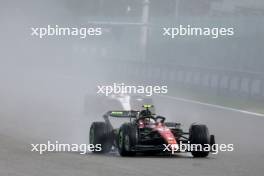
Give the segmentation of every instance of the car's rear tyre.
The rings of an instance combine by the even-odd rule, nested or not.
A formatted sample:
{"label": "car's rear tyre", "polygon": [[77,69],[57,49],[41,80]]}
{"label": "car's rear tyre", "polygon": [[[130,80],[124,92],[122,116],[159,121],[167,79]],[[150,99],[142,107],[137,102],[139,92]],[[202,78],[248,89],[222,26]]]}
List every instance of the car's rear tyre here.
{"label": "car's rear tyre", "polygon": [[[189,140],[191,145],[194,146],[194,145],[201,146],[200,148],[199,146],[199,150],[195,150],[195,149],[193,146],[191,153],[193,156],[194,157],[207,157],[210,151],[210,148],[208,150],[208,147],[210,147],[210,143],[210,137],[208,129],[206,125],[199,125],[195,124],[190,127],[189,134],[190,132]],[[197,147],[196,149],[198,149]]]}
{"label": "car's rear tyre", "polygon": [[92,151],[95,153],[107,153],[111,150],[113,143],[113,136],[112,132],[109,128],[105,122],[93,122],[90,128],[90,133],[89,138],[90,144],[96,145],[101,144],[101,151]]}
{"label": "car's rear tyre", "polygon": [[122,125],[119,131],[118,136],[118,142],[117,140],[118,146],[118,150],[120,155],[123,156],[133,156],[137,153],[133,150],[133,148],[136,144],[137,140],[137,129],[134,125],[130,124],[125,124],[123,125]]}

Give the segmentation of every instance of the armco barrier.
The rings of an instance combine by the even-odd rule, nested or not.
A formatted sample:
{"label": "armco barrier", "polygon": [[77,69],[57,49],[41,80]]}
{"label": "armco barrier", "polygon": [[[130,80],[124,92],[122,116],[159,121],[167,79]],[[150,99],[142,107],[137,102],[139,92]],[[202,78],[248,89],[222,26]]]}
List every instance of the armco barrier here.
{"label": "armco barrier", "polygon": [[259,99],[264,99],[264,73],[243,71],[238,70],[220,69],[215,68],[195,67],[179,65],[171,64],[144,63],[136,62],[131,62],[124,61],[120,62],[114,62],[104,63],[109,67],[114,64],[115,72],[121,75],[125,75],[125,77],[129,77],[130,80],[135,81],[153,84],[163,84],[184,86],[207,90],[219,94],[243,96],[250,98]]}

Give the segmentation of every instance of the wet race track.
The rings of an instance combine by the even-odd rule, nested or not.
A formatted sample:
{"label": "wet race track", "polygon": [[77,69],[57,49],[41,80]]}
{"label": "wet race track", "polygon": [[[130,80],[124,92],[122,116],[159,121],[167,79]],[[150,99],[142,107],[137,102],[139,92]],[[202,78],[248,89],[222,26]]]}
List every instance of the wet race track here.
{"label": "wet race track", "polygon": [[106,155],[99,155],[90,153],[85,155],[81,155],[77,153],[47,153],[43,155],[30,151],[30,142],[35,141],[42,141],[31,136],[30,140],[24,137],[20,137],[14,133],[8,133],[3,129],[10,130],[12,126],[11,122],[5,122],[0,135],[0,157],[0,175],[7,176],[31,176],[36,175],[40,176],[53,175],[60,176],[84,175],[103,176],[105,175],[110,176],[129,175],[133,176],[138,175],[143,176],[164,175],[168,176],[201,175],[201,176],[208,175],[230,176],[235,175],[245,176],[252,175],[262,175],[264,158],[264,151],[263,153],[264,144],[261,136],[264,132],[263,127],[264,117],[257,116],[234,111],[217,108],[190,102],[186,102],[171,98],[165,97],[157,97],[153,100],[157,108],[157,113],[169,118],[167,120],[181,122],[184,129],[188,129],[189,125],[194,122],[206,123],[211,133],[215,134],[217,143],[234,144],[234,152],[220,152],[216,155],[210,154],[208,158],[202,159],[192,158],[190,154],[178,154],[172,157],[168,156],[140,156],[124,158],[115,153],[111,153]]}

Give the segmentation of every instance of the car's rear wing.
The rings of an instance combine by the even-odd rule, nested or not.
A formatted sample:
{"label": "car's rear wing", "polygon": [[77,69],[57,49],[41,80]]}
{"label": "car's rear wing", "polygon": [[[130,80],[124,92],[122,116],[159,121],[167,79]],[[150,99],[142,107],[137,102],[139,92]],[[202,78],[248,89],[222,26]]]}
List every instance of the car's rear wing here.
{"label": "car's rear wing", "polygon": [[108,111],[106,114],[107,116],[121,118],[136,118],[138,116],[139,112],[140,111],[136,111],[130,110],[132,111]]}
{"label": "car's rear wing", "polygon": [[137,118],[139,113],[139,111],[134,111],[130,110],[132,111],[109,111],[103,115],[103,117],[106,123],[109,125],[110,129],[113,129],[113,127],[109,119],[109,117],[125,118],[129,118],[130,119],[130,123],[133,118]]}

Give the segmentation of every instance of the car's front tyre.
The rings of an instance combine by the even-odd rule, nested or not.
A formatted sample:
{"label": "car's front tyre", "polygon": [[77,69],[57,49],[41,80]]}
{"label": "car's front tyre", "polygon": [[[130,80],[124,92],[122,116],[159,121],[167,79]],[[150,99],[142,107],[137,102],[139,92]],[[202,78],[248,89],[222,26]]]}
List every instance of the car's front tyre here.
{"label": "car's front tyre", "polygon": [[[210,137],[208,129],[206,125],[201,125],[195,124],[190,127],[189,133],[190,133],[189,139],[191,146],[192,144],[192,149],[191,153],[193,156],[194,157],[206,157],[209,155],[210,149],[208,151],[208,145],[210,148]],[[194,146],[199,146],[199,151],[198,148],[195,148],[194,150]],[[206,149],[207,146],[207,151]]]}
{"label": "car's front tyre", "polygon": [[120,155],[123,156],[133,156],[137,153],[133,150],[133,148],[136,144],[137,132],[136,126],[135,128],[132,124],[126,124],[122,125],[119,131],[118,136],[118,150]]}

